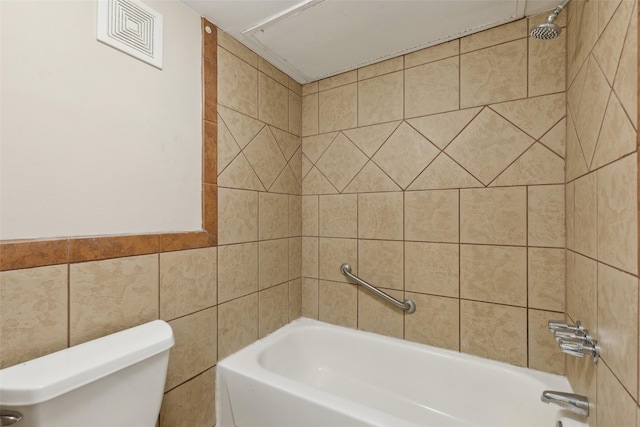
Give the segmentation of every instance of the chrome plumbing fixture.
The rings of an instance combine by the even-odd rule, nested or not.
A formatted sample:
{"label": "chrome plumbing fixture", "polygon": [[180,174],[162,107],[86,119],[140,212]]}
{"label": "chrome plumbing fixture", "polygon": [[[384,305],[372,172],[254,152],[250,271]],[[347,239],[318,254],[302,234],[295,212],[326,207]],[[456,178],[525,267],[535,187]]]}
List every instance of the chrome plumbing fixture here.
{"label": "chrome plumbing fixture", "polygon": [[559,406],[577,414],[587,417],[589,416],[589,403],[587,397],[570,393],[561,392],[546,390],[542,394],[541,401],[545,403],[551,403]]}
{"label": "chrome plumbing fixture", "polygon": [[575,325],[571,325],[561,321],[549,321],[548,326],[549,330],[554,333],[555,340],[559,343],[559,347],[562,352],[577,357],[583,357],[586,355],[591,355],[595,363],[599,362],[600,348],[597,344],[597,340],[590,336],[588,330],[581,325],[580,321],[577,321]]}
{"label": "chrome plumbing fixture", "polygon": [[554,9],[548,17],[546,22],[537,25],[531,29],[530,33],[531,37],[542,40],[553,39],[557,37],[560,33],[561,29],[558,25],[554,23],[558,16],[566,6],[570,0],[565,0]]}

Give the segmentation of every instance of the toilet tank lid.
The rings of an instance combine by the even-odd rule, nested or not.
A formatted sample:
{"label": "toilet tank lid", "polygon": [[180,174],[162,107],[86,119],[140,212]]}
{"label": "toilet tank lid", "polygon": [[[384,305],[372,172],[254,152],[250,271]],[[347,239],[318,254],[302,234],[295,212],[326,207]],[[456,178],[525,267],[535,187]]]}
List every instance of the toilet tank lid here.
{"label": "toilet tank lid", "polygon": [[172,328],[163,320],[156,320],[151,322],[112,334],[7,368],[0,370],[0,406],[24,406],[42,403],[146,359],[170,349],[174,343]]}

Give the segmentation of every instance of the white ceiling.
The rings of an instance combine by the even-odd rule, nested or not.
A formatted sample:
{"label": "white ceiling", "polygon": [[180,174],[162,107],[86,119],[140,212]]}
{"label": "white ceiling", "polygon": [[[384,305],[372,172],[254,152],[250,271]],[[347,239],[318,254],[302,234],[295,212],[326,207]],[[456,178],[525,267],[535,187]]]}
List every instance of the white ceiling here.
{"label": "white ceiling", "polygon": [[280,0],[181,0],[188,6],[259,54],[300,83],[306,83],[414,51],[554,8],[560,2],[553,0],[304,0],[300,1]]}

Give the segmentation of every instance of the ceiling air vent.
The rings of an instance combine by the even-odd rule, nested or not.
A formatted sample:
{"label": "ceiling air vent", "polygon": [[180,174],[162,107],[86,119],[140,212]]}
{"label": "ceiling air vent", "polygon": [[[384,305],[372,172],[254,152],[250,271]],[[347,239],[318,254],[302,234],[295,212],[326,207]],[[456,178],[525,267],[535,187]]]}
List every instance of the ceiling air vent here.
{"label": "ceiling air vent", "polygon": [[98,5],[97,39],[102,42],[132,56],[156,67],[162,70],[162,36],[163,18],[160,14],[138,0],[99,0]]}

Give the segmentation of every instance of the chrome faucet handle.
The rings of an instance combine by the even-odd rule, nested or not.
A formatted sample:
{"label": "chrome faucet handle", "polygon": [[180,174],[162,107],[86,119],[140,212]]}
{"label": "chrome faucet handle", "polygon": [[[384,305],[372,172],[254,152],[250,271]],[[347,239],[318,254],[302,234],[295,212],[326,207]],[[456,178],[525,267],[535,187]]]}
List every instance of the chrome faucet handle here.
{"label": "chrome faucet handle", "polygon": [[563,330],[580,331],[584,330],[580,322],[581,321],[577,321],[575,325],[571,325],[567,323],[564,321],[549,321],[548,323],[548,327],[549,331],[553,332],[557,330]]}
{"label": "chrome faucet handle", "polygon": [[587,339],[580,339],[567,338],[559,340],[559,344],[560,350],[564,353],[579,357],[584,357],[584,355],[591,355],[595,363],[598,363],[600,352],[600,348],[597,344],[596,340],[591,338]]}
{"label": "chrome faucet handle", "polygon": [[573,339],[587,341],[591,339],[588,330],[583,328],[577,330],[573,329],[566,329],[556,329],[552,332],[554,332],[555,340],[559,342],[560,340],[565,339]]}

